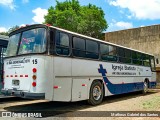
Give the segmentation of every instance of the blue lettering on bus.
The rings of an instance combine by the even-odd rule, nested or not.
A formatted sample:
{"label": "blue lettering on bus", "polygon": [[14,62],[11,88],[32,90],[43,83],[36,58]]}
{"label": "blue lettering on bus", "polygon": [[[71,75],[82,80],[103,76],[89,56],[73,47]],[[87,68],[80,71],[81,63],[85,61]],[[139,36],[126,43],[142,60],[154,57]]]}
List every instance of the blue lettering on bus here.
{"label": "blue lettering on bus", "polygon": [[[110,82],[106,75],[107,72],[106,69],[103,68],[102,64],[99,65],[100,67],[98,70],[99,73],[101,73],[106,86],[110,92],[110,93],[114,94],[118,94],[131,92],[141,90],[143,90],[143,82],[126,83],[118,84],[114,84]],[[153,87],[156,85],[156,82],[150,82],[149,88],[150,86],[151,88],[151,84],[154,84]]]}

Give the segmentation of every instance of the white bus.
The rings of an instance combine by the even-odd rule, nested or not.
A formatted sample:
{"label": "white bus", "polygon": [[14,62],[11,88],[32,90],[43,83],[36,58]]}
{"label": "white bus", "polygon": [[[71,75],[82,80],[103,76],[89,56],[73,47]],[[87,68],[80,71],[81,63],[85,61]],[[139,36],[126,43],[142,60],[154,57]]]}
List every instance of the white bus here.
{"label": "white bus", "polygon": [[4,61],[4,87],[2,90],[3,94],[17,96],[25,98],[42,99],[46,99],[50,101],[75,101],[88,100],[89,104],[96,105],[102,102],[104,96],[107,96],[132,92],[137,91],[143,91],[145,94],[149,88],[153,88],[156,86],[156,82],[155,63],[154,56],[149,54],[100,40],[90,37],[79,34],[56,27],[51,26],[49,25],[37,24],[18,29],[10,34],[9,43],[6,52],[7,56]]}

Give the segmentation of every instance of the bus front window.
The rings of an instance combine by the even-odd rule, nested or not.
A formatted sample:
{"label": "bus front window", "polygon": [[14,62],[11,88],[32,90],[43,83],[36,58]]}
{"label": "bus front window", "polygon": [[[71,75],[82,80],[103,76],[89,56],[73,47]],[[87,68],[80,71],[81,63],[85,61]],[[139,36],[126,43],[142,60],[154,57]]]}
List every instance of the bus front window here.
{"label": "bus front window", "polygon": [[37,29],[33,29],[23,32],[22,35],[20,43],[20,45],[18,53],[20,56],[20,54],[35,53],[40,53],[45,52],[46,48],[46,29],[44,28],[35,28]]}
{"label": "bus front window", "polygon": [[6,57],[13,56],[15,56],[17,51],[19,41],[20,37],[20,33],[18,34],[17,34],[10,36],[8,46],[6,52]]}

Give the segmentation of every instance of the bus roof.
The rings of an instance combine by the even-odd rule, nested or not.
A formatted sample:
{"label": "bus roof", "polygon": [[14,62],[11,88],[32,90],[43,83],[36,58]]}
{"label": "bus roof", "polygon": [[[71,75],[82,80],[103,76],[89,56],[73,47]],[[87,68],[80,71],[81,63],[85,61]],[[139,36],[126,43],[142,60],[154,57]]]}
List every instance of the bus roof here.
{"label": "bus roof", "polygon": [[[67,30],[57,27],[46,24],[34,24],[32,25],[28,25],[25,27],[20,28],[17,30],[25,29],[25,28],[33,26],[45,26],[59,30],[65,32],[76,35],[82,37],[87,38],[91,40],[97,41],[103,43],[104,43],[115,46],[123,48],[134,51],[146,54],[153,56],[155,55],[148,53],[144,52],[134,49],[126,47],[112,43],[105,41],[95,38],[84,35],[74,32]],[[10,35],[15,32],[18,31],[16,30],[11,33],[10,34]]]}

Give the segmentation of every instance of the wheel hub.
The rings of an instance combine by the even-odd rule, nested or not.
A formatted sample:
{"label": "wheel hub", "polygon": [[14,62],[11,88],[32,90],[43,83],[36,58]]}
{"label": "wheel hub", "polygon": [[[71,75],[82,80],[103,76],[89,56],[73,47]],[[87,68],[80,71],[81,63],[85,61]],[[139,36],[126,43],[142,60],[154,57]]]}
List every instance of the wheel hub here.
{"label": "wheel hub", "polygon": [[148,86],[146,82],[144,84],[144,92],[147,92],[148,90]]}
{"label": "wheel hub", "polygon": [[101,88],[99,86],[95,86],[93,89],[93,97],[95,100],[99,100],[101,96],[102,92],[101,94]]}

